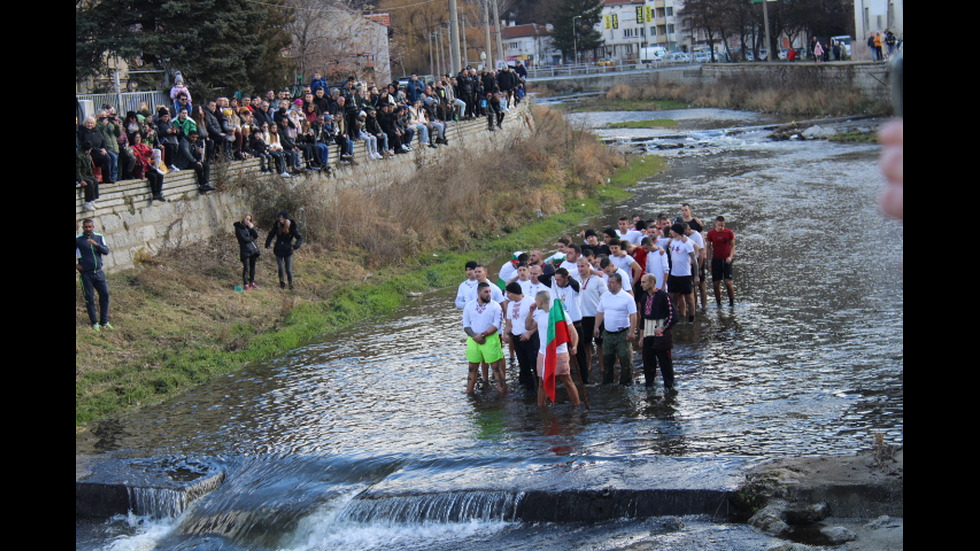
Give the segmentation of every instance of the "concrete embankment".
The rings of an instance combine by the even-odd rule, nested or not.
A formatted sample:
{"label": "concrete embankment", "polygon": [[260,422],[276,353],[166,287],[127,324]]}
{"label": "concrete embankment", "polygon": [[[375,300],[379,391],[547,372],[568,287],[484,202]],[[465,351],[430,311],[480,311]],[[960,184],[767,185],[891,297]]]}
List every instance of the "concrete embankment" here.
{"label": "concrete embankment", "polygon": [[845,87],[857,90],[869,99],[888,97],[888,65],[884,63],[866,62],[834,62],[824,63],[719,63],[656,68],[645,70],[628,71],[557,77],[540,77],[531,79],[530,86],[531,91],[536,86],[549,88],[560,93],[587,92],[605,92],[617,84],[640,88],[657,85],[672,85],[698,87],[709,87],[737,81],[763,82],[774,88],[798,86],[804,84],[822,89]]}
{"label": "concrete embankment", "polygon": [[300,180],[311,179],[321,186],[325,195],[344,187],[362,188],[384,186],[398,180],[423,174],[427,166],[445,160],[458,160],[461,166],[472,156],[498,150],[528,135],[534,127],[527,101],[507,113],[501,129],[489,133],[485,118],[451,123],[447,131],[448,146],[431,149],[416,143],[412,152],[382,160],[369,160],[363,141],[355,145],[355,165],[336,163],[337,149],[330,148],[332,176],[319,172],[289,179],[260,173],[258,159],[212,164],[211,184],[218,186],[218,192],[200,194],[193,172],[188,170],[166,174],[163,194],[169,202],[152,202],[146,180],[129,180],[101,185],[97,211],[84,210],[81,187],[76,187],[76,224],[86,217],[94,218],[97,230],[105,235],[113,251],[105,260],[107,270],[116,271],[134,267],[140,260],[154,255],[163,249],[189,245],[231,232],[231,224],[250,208],[246,190],[229,185],[234,180],[256,178],[278,179],[285,186]]}

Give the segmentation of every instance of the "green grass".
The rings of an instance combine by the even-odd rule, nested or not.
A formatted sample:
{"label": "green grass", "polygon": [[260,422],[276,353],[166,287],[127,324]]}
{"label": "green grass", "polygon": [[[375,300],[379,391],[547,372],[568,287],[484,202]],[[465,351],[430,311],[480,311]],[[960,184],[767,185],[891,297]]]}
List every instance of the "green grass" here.
{"label": "green grass", "polygon": [[[559,236],[590,217],[600,214],[604,203],[623,200],[630,195],[627,188],[663,169],[664,160],[654,156],[637,157],[585,199],[569,191],[564,200],[565,211],[524,224],[512,231],[478,237],[466,250],[426,250],[393,266],[379,268],[356,281],[337,277],[337,264],[349,261],[353,267],[358,260],[332,255],[328,263],[317,253],[304,251],[296,269],[306,283],[294,294],[282,293],[270,285],[257,292],[233,293],[238,273],[227,268],[229,259],[220,259],[200,246],[197,258],[168,257],[160,266],[108,275],[115,307],[128,310],[113,321],[118,329],[99,333],[78,322],[76,332],[76,426],[84,427],[91,422],[163,400],[249,364],[274,358],[323,336],[367,319],[395,311],[409,294],[453,286],[459,283],[465,262],[474,259],[486,263],[531,246],[547,247]],[[274,274],[264,274],[271,284]]]}
{"label": "green grass", "polygon": [[627,121],[608,124],[607,128],[616,129],[625,128],[638,129],[675,127],[678,125],[677,121],[672,119],[651,119],[647,120]]}
{"label": "green grass", "polygon": [[652,111],[686,109],[690,107],[688,103],[679,101],[669,100],[625,99],[616,99],[599,96],[594,98],[587,98],[573,103],[563,104],[560,109],[570,112],[606,111]]}

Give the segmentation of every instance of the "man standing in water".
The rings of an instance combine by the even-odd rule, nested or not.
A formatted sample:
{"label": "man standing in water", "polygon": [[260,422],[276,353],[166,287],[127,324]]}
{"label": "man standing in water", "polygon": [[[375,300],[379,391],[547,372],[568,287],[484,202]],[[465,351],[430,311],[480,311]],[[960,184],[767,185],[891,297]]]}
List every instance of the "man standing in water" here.
{"label": "man standing in water", "polygon": [[613,383],[615,362],[618,357],[621,365],[620,385],[632,385],[632,348],[631,343],[634,339],[637,325],[637,307],[633,296],[625,291],[622,275],[618,273],[612,273],[607,280],[608,292],[601,296],[596,314],[594,336],[598,337],[601,326],[604,352],[603,369],[603,384]]}
{"label": "man standing in water", "polygon": [[479,366],[483,361],[492,367],[500,394],[506,394],[505,368],[499,329],[503,327],[502,307],[491,298],[491,287],[496,287],[482,280],[477,287],[477,298],[469,302],[463,310],[462,327],[467,336],[466,345],[466,355],[469,369],[466,393],[472,396],[478,376]]}
{"label": "man standing in water", "polygon": [[707,233],[706,244],[708,255],[711,259],[711,270],[715,297],[717,305],[721,307],[721,284],[723,280],[726,287],[730,306],[734,306],[735,292],[733,282],[733,262],[735,251],[735,235],[733,231],[727,228],[724,216],[718,216],[715,221],[715,227]]}
{"label": "man standing in water", "polygon": [[478,282],[475,275],[475,269],[478,264],[476,261],[468,261],[465,266],[467,279],[459,285],[456,298],[454,303],[457,309],[463,309],[467,303],[475,297],[476,293],[476,286]]}
{"label": "man standing in water", "polygon": [[[547,291],[540,291],[535,297],[535,302],[531,307],[526,323],[526,330],[531,331],[537,331],[539,346],[537,360],[538,390],[537,397],[537,403],[540,408],[546,404],[545,380],[546,376],[546,364],[549,345],[549,333],[551,320],[550,311],[553,307],[562,308],[561,301],[557,300],[552,304],[551,294]],[[573,406],[581,405],[577,389],[570,375],[570,350],[572,355],[576,353],[578,341],[578,335],[572,322],[567,315],[558,323],[565,323],[568,332],[569,342],[560,344],[555,347],[556,361],[554,376],[560,380],[565,387]]]}
{"label": "man standing in water", "polygon": [[671,267],[668,282],[668,289],[672,303],[676,306],[681,316],[686,316],[689,322],[694,322],[695,304],[694,297],[697,260],[695,244],[686,237],[686,226],[682,223],[675,223],[670,230],[671,239],[669,247],[671,258]]}

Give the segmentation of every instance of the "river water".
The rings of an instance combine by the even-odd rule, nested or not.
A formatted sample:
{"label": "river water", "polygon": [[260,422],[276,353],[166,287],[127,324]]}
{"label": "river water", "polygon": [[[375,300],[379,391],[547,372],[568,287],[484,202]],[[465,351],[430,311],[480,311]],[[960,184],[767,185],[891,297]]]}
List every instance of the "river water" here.
{"label": "river water", "polygon": [[737,237],[735,308],[711,304],[692,324],[680,324],[675,333],[676,396],[665,396],[661,387],[588,386],[589,409],[574,410],[567,402],[541,411],[517,389],[503,398],[490,389],[470,399],[463,394],[466,376],[459,311],[453,309],[454,288],[410,299],[393,317],[375,319],[274,360],[230,375],[173,400],[104,425],[77,438],[75,454],[117,458],[190,457],[219,464],[229,474],[223,485],[176,520],[118,516],[105,523],[76,522],[77,549],[451,549],[464,545],[476,549],[618,549],[646,540],[667,549],[756,549],[768,541],[745,527],[689,517],[683,526],[630,519],[570,525],[520,523],[498,514],[509,502],[486,509],[487,498],[460,514],[459,503],[422,513],[366,514],[351,505],[361,493],[379,489],[452,494],[456,488],[520,489],[544,486],[603,487],[611,473],[626,478],[641,464],[649,477],[684,477],[653,483],[694,485],[761,458],[850,453],[870,449],[877,433],[893,444],[903,444],[903,228],[878,214],[875,198],[882,184],[876,163],[879,147],[798,140],[776,142],[766,139],[765,121],[752,113],[695,110],[666,113],[597,113],[575,116],[576,123],[596,127],[621,119],[681,118],[679,127],[666,130],[596,131],[605,138],[667,156],[670,168],[650,182],[637,182],[634,196],[586,225],[603,229],[631,212],[676,214],[681,202],[691,203],[702,221],[724,214]]}

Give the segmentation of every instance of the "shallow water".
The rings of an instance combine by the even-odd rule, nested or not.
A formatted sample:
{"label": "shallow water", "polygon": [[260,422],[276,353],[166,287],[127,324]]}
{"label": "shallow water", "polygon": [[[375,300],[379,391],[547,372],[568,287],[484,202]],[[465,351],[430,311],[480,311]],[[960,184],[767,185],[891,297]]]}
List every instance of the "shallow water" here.
{"label": "shallow water", "polygon": [[[561,486],[565,473],[601,463],[614,473],[638,458],[684,460],[696,479],[701,460],[849,453],[869,449],[879,432],[892,444],[903,444],[903,326],[902,227],[878,214],[875,198],[881,186],[876,147],[813,141],[769,142],[756,126],[765,123],[752,113],[716,112],[713,119],[753,125],[748,131],[649,132],[646,141],[632,130],[617,136],[669,157],[669,168],[653,182],[638,182],[634,196],[588,226],[614,226],[617,216],[634,212],[676,214],[681,202],[690,202],[703,222],[724,214],[737,237],[735,308],[712,304],[695,321],[674,331],[678,395],[666,399],[661,388],[588,386],[591,409],[574,411],[567,403],[541,411],[516,388],[516,369],[507,369],[513,392],[502,399],[492,389],[471,399],[463,395],[466,375],[459,313],[452,305],[455,290],[437,291],[408,301],[395,316],[372,320],[271,362],[235,373],[77,440],[75,452],[135,456],[186,455],[215,458],[229,471],[229,481],[201,503],[195,517],[131,528],[120,518],[110,527],[75,529],[83,548],[97,548],[112,540],[122,549],[148,542],[165,548],[358,549],[449,549],[463,542],[478,549],[515,549],[530,542],[549,550],[568,543],[552,530],[478,516],[462,521],[352,521],[341,512],[354,495],[386,483],[421,491],[480,484],[466,479],[477,465],[489,472],[521,473]],[[644,520],[562,527],[579,535],[585,548],[613,549],[654,533],[677,549],[698,549],[705,539],[733,541],[732,549],[756,549],[759,539],[744,528],[689,519],[685,529],[659,531]],[[201,518],[239,518],[216,531],[201,530]],[[607,118],[655,118],[643,113],[603,115]],[[122,532],[118,540],[102,530]]]}

